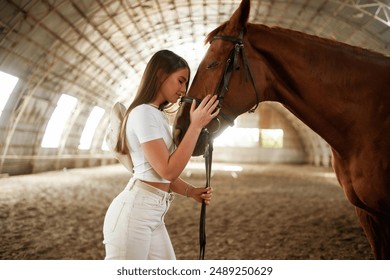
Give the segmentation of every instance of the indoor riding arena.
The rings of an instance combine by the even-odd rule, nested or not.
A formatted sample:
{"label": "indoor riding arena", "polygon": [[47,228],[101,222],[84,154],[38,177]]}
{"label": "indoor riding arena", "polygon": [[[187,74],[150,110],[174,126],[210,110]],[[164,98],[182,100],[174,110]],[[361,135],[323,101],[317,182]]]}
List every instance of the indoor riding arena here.
{"label": "indoor riding arena", "polygon": [[[190,64],[192,80],[209,45],[204,43],[208,34],[230,18],[242,0],[127,0],[7,0],[0,3],[0,260],[102,260],[105,256],[102,231],[105,214],[112,200],[124,189],[132,174],[115,159],[105,140],[111,109],[117,100],[129,106],[135,95],[147,62],[154,53],[161,49],[169,49],[184,57]],[[279,102],[261,102],[254,113],[244,113],[235,119],[234,124],[215,138],[211,175],[213,198],[206,212],[206,233],[207,239],[205,259],[212,260],[371,260],[375,257],[355,211],[339,183],[332,166],[332,148],[325,140]],[[248,22],[281,27],[340,42],[390,56],[390,3],[385,0],[346,1],[342,0],[268,0],[252,1]],[[199,228],[201,204],[177,193],[164,220],[178,260],[194,260],[199,258]],[[193,156],[180,177],[197,187],[204,187],[206,181],[205,160],[204,156]],[[169,118],[173,126],[179,103],[170,108]]]}

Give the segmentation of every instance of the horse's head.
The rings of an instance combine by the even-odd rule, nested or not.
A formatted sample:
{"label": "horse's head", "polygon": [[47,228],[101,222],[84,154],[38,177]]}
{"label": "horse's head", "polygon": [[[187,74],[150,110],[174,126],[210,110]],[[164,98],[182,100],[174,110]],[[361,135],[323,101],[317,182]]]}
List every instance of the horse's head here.
{"label": "horse's head", "polygon": [[[251,109],[259,103],[260,99],[260,94],[256,87],[253,73],[248,60],[253,58],[248,55],[248,51],[244,51],[246,27],[250,8],[250,0],[243,0],[240,6],[234,13],[228,21],[217,28],[208,35],[205,42],[210,44],[209,48],[199,66],[191,86],[186,97],[182,99],[181,105],[175,120],[173,136],[177,146],[180,143],[189,125],[190,121],[189,113],[191,105],[192,99],[201,100],[208,94],[214,94],[218,95],[221,109],[217,118],[206,127],[212,138],[220,134],[223,130],[232,125],[237,116]],[[193,153],[194,156],[201,155],[204,153],[207,142],[206,133],[202,133],[199,138]]]}

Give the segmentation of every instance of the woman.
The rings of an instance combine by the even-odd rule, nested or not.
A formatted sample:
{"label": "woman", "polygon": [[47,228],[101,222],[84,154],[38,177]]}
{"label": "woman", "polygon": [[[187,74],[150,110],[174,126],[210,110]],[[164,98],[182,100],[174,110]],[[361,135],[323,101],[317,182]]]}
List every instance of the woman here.
{"label": "woman", "polygon": [[154,54],[148,63],[144,72],[139,89],[134,100],[127,110],[123,120],[116,151],[123,154],[130,153],[133,165],[133,176],[124,190],[114,199],[106,213],[103,229],[106,254],[106,259],[176,259],[175,254],[167,231],[164,222],[164,217],[173,198],[172,191],[192,198],[201,203],[203,199],[209,205],[211,198],[211,188],[196,188],[185,182],[179,177],[189,160],[191,156],[200,132],[218,113],[216,96],[206,97],[197,108],[194,101],[190,111],[191,123],[180,145],[175,150],[168,120],[163,110],[168,106],[177,102],[180,97],[186,93],[189,81],[190,71],[188,64],[183,58],[168,50],[163,50]]}

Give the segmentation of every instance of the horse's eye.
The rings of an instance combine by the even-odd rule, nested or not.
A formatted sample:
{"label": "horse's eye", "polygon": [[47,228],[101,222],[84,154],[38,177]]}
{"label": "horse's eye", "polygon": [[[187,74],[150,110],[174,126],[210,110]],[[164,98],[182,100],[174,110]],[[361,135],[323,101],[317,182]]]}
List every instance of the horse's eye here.
{"label": "horse's eye", "polygon": [[215,67],[220,64],[219,63],[218,61],[214,61],[208,65],[207,68],[208,69],[210,69]]}

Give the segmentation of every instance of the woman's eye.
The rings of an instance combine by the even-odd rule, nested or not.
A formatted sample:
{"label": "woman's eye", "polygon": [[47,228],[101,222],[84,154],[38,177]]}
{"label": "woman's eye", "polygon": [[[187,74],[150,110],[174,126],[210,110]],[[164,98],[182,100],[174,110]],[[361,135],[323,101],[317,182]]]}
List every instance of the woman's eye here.
{"label": "woman's eye", "polygon": [[210,69],[215,67],[220,64],[219,63],[218,61],[213,61],[213,62],[208,65],[207,64],[207,69]]}

